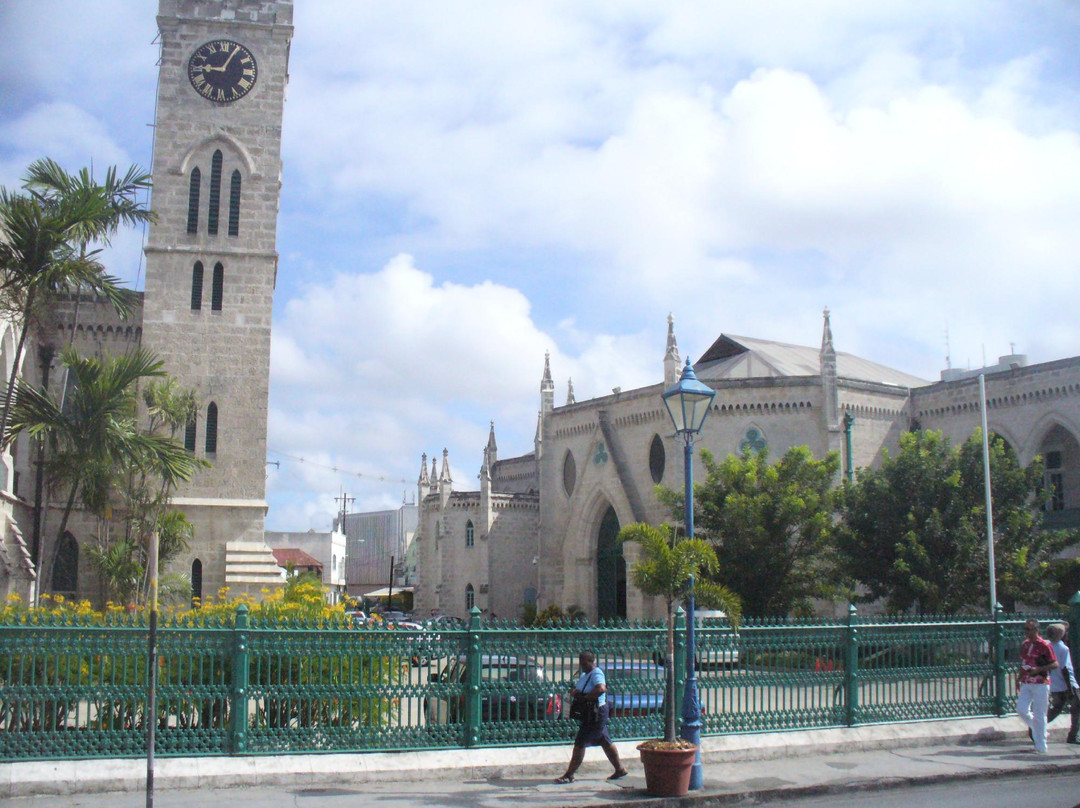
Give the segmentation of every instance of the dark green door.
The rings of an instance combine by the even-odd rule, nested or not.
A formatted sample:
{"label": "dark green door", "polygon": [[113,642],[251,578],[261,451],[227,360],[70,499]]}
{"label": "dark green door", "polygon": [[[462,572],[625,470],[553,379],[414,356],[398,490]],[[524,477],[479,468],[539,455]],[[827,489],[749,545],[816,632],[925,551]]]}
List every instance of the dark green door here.
{"label": "dark green door", "polygon": [[621,526],[613,508],[609,506],[600,524],[597,555],[597,594],[598,618],[626,618],[626,587],[627,583],[626,566],[621,544],[616,540]]}

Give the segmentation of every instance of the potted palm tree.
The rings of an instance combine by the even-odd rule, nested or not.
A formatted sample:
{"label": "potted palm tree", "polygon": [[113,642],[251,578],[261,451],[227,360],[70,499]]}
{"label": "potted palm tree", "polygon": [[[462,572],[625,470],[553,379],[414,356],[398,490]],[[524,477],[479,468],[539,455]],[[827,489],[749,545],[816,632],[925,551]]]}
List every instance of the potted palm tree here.
{"label": "potted palm tree", "polygon": [[620,541],[637,543],[641,548],[641,557],[630,568],[631,582],[645,594],[662,598],[666,607],[666,633],[664,719],[664,738],[642,742],[638,747],[646,777],[646,791],[653,796],[682,796],[688,792],[690,772],[697,749],[692,743],[676,737],[675,706],[677,702],[674,662],[674,637],[676,608],[691,592],[701,605],[725,610],[733,624],[737,624],[741,609],[738,596],[726,588],[704,578],[702,573],[716,572],[719,560],[709,542],[694,538],[677,538],[675,529],[667,523],[657,527],[643,523],[635,523],[623,528],[619,535]]}

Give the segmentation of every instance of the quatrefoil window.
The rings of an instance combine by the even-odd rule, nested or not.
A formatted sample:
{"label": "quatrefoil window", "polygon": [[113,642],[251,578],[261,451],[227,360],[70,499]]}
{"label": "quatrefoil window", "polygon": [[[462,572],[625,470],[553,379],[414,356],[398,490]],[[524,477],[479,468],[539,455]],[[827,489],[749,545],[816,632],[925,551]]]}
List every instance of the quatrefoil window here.
{"label": "quatrefoil window", "polygon": [[740,453],[748,449],[756,452],[760,452],[766,449],[767,443],[765,436],[759,429],[751,427],[745,434],[745,436],[739,446]]}

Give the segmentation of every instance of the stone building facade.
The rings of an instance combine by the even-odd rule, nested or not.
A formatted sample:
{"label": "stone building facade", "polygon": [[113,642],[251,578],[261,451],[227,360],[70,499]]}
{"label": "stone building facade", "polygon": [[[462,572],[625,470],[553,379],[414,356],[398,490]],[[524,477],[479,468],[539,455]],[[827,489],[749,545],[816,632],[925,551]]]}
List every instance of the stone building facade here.
{"label": "stone building facade", "polygon": [[[201,403],[200,414],[183,435],[188,449],[213,465],[179,488],[173,502],[195,526],[195,541],[173,568],[191,575],[194,596],[211,597],[222,587],[255,594],[284,578],[264,540],[266,440],[272,303],[277,271],[276,232],[281,183],[281,132],[292,28],[292,0],[160,0],[157,20],[161,45],[153,156],[153,222],[146,247],[146,283],[136,311],[123,322],[104,304],[86,299],[63,301],[34,335],[21,367],[22,377],[39,386],[47,373],[60,374],[59,351],[71,341],[83,355],[121,354],[140,344],[164,361],[166,371],[184,387],[194,389]],[[34,587],[57,591],[50,577],[53,557],[64,576],[58,591],[92,597],[98,591],[83,549],[105,529],[77,511],[59,545],[35,515],[42,514],[46,525],[56,504],[41,500],[25,438],[4,456],[0,514],[5,526],[0,537],[0,588],[29,595]],[[0,362],[11,372],[16,334],[10,323],[0,323]]]}
{"label": "stone building facade", "polygon": [[[419,484],[417,612],[433,609],[463,617],[470,602],[505,616],[518,616],[524,603],[581,607],[589,617],[660,617],[661,606],[627,584],[627,568],[636,558],[637,546],[621,546],[614,540],[621,526],[640,521],[658,524],[670,516],[653,491],[657,483],[680,490],[683,484],[682,449],[660,397],[678,379],[680,362],[670,317],[661,383],[581,402],[575,401],[571,387],[565,405],[555,407],[550,364],[546,359],[540,387],[540,413],[532,452],[503,461],[496,457],[494,425],[481,464],[479,492],[454,491],[445,457],[439,474],[423,460]],[[880,462],[882,449],[896,450],[901,433],[919,427],[944,431],[955,442],[964,441],[980,423],[977,377],[947,370],[943,381],[932,383],[835,349],[829,314],[826,310],[820,349],[722,334],[694,365],[697,377],[718,392],[712,410],[695,445],[721,457],[747,446],[766,449],[775,460],[791,447],[805,445],[819,458],[831,450],[840,453],[842,473]],[[1024,357],[1005,357],[999,365],[985,370],[989,429],[1005,438],[1025,464],[1039,454],[1048,460],[1047,482],[1058,492],[1049,524],[1080,525],[1080,357],[1026,367]],[[695,452],[695,473],[701,471],[699,450]]]}
{"label": "stone building facade", "polygon": [[[233,591],[254,591],[281,579],[264,541],[266,440],[272,305],[277,270],[276,231],[281,182],[281,132],[292,28],[292,0],[160,0],[158,22],[162,45],[154,147],[153,208],[158,217],[148,236],[142,344],[164,360],[166,369],[184,387],[196,389],[203,410],[185,438],[190,449],[213,464],[177,492],[174,501],[195,525],[197,539],[179,563],[199,576],[205,597],[227,584]],[[221,67],[240,70],[223,87],[199,89],[222,74]]]}

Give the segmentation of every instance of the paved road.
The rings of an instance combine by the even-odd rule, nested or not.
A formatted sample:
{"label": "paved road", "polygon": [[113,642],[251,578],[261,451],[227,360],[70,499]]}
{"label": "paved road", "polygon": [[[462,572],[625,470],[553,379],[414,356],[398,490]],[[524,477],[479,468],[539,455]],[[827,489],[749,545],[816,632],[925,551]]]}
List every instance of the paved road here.
{"label": "paved road", "polygon": [[760,804],[775,808],[883,808],[981,808],[1080,808],[1080,778],[1074,772],[1063,774],[1049,774],[1039,777],[1026,777],[963,782],[935,785],[923,785],[875,791],[861,791],[845,794],[832,794],[796,800],[779,799],[755,803],[740,803],[744,805]]}

